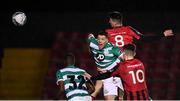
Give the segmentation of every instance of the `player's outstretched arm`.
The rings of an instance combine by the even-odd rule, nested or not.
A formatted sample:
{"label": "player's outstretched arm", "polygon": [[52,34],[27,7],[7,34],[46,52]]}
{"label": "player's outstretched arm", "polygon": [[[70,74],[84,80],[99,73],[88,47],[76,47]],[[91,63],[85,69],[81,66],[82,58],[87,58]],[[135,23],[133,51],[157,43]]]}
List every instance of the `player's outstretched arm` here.
{"label": "player's outstretched arm", "polygon": [[96,75],[93,75],[91,78],[92,81],[101,80],[106,79],[110,77],[111,77],[112,72],[108,72],[108,71],[104,73],[101,73],[100,75],[100,73]]}
{"label": "player's outstretched arm", "polygon": [[164,30],[165,31],[161,34],[157,33],[159,34],[149,35],[141,35],[141,37],[139,41],[142,42],[151,42],[159,40],[163,37],[169,37],[174,36],[173,31],[172,29],[168,29]]}

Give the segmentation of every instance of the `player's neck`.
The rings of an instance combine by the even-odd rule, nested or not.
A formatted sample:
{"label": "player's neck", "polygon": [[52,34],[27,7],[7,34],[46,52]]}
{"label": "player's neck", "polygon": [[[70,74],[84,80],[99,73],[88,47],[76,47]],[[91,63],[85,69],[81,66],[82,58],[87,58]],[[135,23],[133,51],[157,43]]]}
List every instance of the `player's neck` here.
{"label": "player's neck", "polygon": [[67,66],[74,66],[74,63],[67,63]]}
{"label": "player's neck", "polygon": [[105,46],[106,45],[99,45],[99,49],[103,49]]}
{"label": "player's neck", "polygon": [[103,49],[106,45],[108,42],[105,43],[101,45],[99,45],[99,49]]}
{"label": "player's neck", "polygon": [[116,28],[124,26],[123,25],[119,23],[117,24],[112,28]]}
{"label": "player's neck", "polygon": [[126,58],[125,56],[125,60],[133,60],[135,58],[131,56],[127,56]]}

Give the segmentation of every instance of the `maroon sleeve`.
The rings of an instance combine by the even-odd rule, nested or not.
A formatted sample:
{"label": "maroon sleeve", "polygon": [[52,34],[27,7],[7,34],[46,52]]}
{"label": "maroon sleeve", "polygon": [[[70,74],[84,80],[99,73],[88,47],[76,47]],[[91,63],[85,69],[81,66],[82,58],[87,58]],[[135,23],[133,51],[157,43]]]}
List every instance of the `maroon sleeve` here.
{"label": "maroon sleeve", "polygon": [[144,35],[132,27],[130,26],[128,26],[130,30],[129,30],[131,34],[134,38],[138,39],[142,38],[140,37]]}
{"label": "maroon sleeve", "polygon": [[129,28],[132,29],[130,30],[134,32],[133,36],[137,39],[142,42],[152,42],[158,40],[159,40],[163,37],[165,36],[161,33],[159,34],[148,35],[144,35],[132,27],[130,25]]}

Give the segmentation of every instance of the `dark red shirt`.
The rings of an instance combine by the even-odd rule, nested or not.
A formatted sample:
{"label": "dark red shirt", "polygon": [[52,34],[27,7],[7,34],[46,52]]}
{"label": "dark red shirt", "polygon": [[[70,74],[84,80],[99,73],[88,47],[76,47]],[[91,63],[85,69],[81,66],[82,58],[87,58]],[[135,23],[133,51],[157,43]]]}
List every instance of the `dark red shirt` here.
{"label": "dark red shirt", "polygon": [[137,99],[141,100],[142,99],[148,99],[147,87],[146,84],[145,73],[145,69],[143,64],[140,60],[136,59],[131,59],[133,60],[127,60],[123,62],[120,63],[118,68],[114,73],[113,71],[112,76],[120,76],[122,80],[124,88],[125,96],[124,96],[125,98],[123,99],[131,99],[129,100]]}

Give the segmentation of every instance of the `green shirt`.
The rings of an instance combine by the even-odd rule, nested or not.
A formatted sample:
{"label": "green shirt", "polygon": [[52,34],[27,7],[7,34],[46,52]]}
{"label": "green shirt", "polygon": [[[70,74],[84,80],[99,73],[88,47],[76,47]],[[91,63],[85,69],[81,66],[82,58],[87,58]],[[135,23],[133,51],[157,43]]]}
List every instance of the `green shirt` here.
{"label": "green shirt", "polygon": [[68,99],[68,100],[74,97],[81,96],[89,96],[89,93],[87,92],[87,88],[85,84],[85,79],[83,75],[85,75],[83,74],[87,72],[86,71],[77,67],[73,66],[68,66],[64,68],[57,71],[56,75],[57,81],[57,85],[59,81],[63,81],[64,83],[64,85],[66,96]]}
{"label": "green shirt", "polygon": [[92,37],[88,39],[89,44],[91,52],[92,52],[94,60],[95,60],[95,64],[98,65],[96,66],[104,70],[108,70],[112,69],[120,62],[120,58],[119,58],[122,54],[122,52],[119,47],[117,47],[108,42],[109,43],[106,43],[104,47],[101,49],[99,49],[97,39],[93,37]]}

